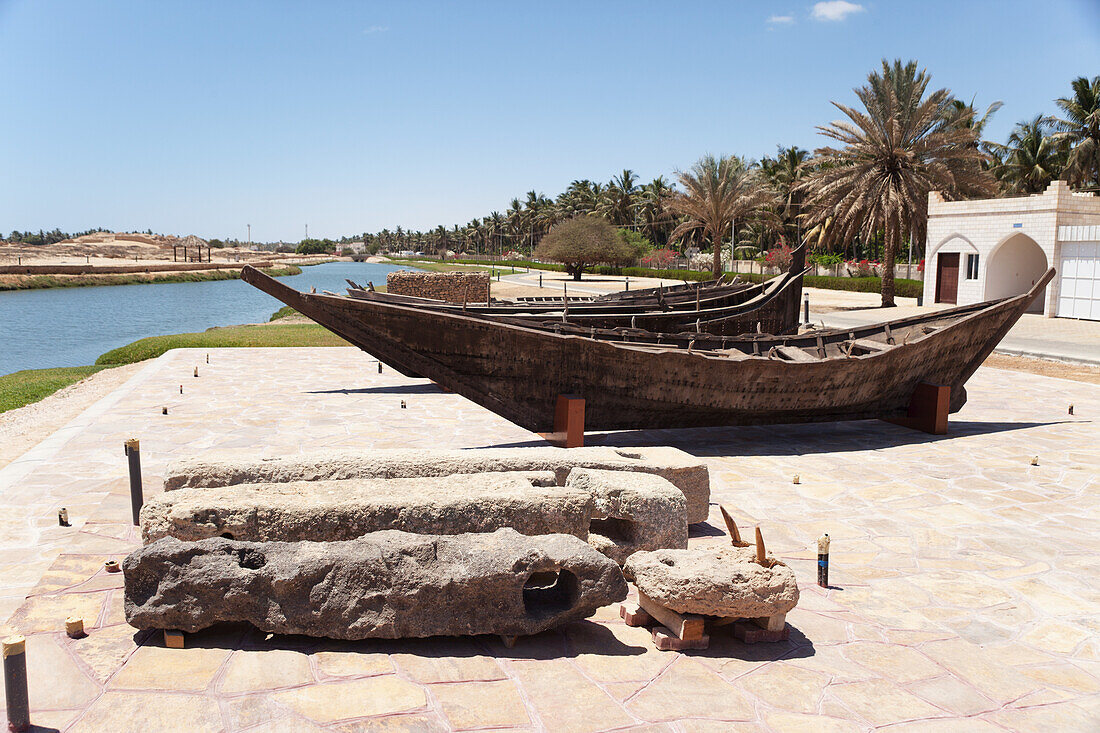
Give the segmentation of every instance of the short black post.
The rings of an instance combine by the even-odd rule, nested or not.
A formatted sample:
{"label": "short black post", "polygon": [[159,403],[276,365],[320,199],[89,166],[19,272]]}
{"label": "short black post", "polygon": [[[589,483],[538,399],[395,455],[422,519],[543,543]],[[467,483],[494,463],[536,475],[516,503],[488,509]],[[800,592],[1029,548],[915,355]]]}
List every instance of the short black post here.
{"label": "short black post", "polygon": [[818,585],[824,588],[828,588],[829,584],[828,578],[829,566],[829,550],[830,540],[827,533],[818,539]]}
{"label": "short black post", "polygon": [[3,640],[2,647],[8,729],[17,733],[28,730],[30,726],[29,704],[25,644],[25,637],[18,635]]}
{"label": "short black post", "polygon": [[141,474],[139,440],[134,437],[125,442],[125,453],[128,459],[133,524],[138,527],[140,513],[143,503],[143,494]]}
{"label": "short black post", "polygon": [[625,289],[628,293],[629,291],[630,284],[629,277],[626,277],[625,282]]}
{"label": "short black post", "polygon": [[804,324],[809,326],[810,322],[810,307],[809,296],[807,292],[804,296]]}
{"label": "short black post", "polygon": [[542,275],[540,272],[539,277],[539,286],[540,290],[543,286],[542,283]]}

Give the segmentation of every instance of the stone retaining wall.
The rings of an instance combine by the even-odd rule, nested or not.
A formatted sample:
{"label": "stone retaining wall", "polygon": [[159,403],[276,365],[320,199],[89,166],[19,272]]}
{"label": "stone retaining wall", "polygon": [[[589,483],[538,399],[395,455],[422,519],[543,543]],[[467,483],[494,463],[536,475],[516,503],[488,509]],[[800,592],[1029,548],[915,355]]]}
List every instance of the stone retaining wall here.
{"label": "stone retaining wall", "polygon": [[490,278],[488,272],[421,272],[400,271],[390,273],[387,277],[387,291],[394,294],[441,300],[457,303],[468,302],[487,302],[489,298]]}

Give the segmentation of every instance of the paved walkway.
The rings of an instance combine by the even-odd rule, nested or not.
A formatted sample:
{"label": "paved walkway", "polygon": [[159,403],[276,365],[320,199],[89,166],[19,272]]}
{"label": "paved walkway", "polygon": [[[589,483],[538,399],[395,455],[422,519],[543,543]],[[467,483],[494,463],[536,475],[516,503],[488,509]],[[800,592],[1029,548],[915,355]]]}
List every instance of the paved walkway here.
{"label": "paved walkway", "polygon": [[[159,635],[139,633],[124,623],[120,577],[102,572],[104,559],[121,558],[139,543],[130,521],[123,439],[140,437],[146,490],[155,493],[167,461],[212,450],[250,450],[265,456],[330,447],[463,447],[542,443],[537,437],[421,380],[404,379],[353,349],[223,349],[170,351],[22,459],[0,471],[0,580],[5,630],[27,634],[34,722],[72,731],[548,730],[745,731],[911,731],[1096,730],[1100,723],[1100,585],[1095,536],[1100,516],[1100,387],[983,367],[968,384],[970,399],[946,437],[932,437],[874,421],[830,425],[643,432],[592,437],[616,445],[673,444],[705,457],[712,467],[713,493],[745,527],[759,524],[771,550],[793,567],[803,590],[788,643],[747,646],[716,633],[709,651],[681,654],[656,652],[643,631],[624,626],[609,606],[593,618],[504,647],[495,637],[345,644],[231,628],[188,636],[187,650],[164,649]],[[816,587],[813,541],[824,530],[834,538],[830,590]],[[724,542],[716,506],[694,545]],[[82,616],[90,636],[72,641],[62,631],[68,615]],[[74,526],[58,528],[56,510],[67,506]]]}

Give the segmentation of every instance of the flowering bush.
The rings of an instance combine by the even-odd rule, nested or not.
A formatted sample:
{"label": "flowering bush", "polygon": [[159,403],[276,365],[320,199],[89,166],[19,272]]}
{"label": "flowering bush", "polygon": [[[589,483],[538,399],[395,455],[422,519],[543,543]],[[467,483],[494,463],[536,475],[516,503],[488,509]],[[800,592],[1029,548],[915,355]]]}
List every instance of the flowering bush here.
{"label": "flowering bush", "polygon": [[502,259],[507,260],[522,260],[526,259],[526,256],[514,250],[510,250],[503,253]]}
{"label": "flowering bush", "polygon": [[881,265],[876,261],[863,259],[858,261],[854,260],[845,262],[849,277],[876,277],[881,275]]}
{"label": "flowering bush", "polygon": [[677,256],[675,251],[668,249],[660,249],[652,251],[642,258],[641,262],[644,266],[659,269],[666,269],[673,263]]}
{"label": "flowering bush", "polygon": [[922,258],[919,263],[917,269],[918,273],[923,273],[925,268],[925,260],[926,259]]}
{"label": "flowering bush", "polygon": [[791,266],[793,260],[792,249],[781,241],[778,246],[771,249],[766,252],[764,258],[764,265],[776,268],[782,271],[788,270]]}

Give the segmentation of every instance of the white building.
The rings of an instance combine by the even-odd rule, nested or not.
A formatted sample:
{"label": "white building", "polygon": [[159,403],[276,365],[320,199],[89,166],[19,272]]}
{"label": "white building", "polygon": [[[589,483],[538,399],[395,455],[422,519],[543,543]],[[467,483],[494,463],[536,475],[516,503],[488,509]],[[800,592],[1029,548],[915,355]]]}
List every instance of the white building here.
{"label": "white building", "polygon": [[1057,269],[1057,275],[1032,310],[1052,316],[1100,320],[1100,196],[1072,192],[1064,181],[1054,181],[1044,193],[1023,197],[946,202],[938,192],[929,193],[926,267],[924,285],[924,302],[968,304],[1023,293],[1036,282],[1050,265]]}

